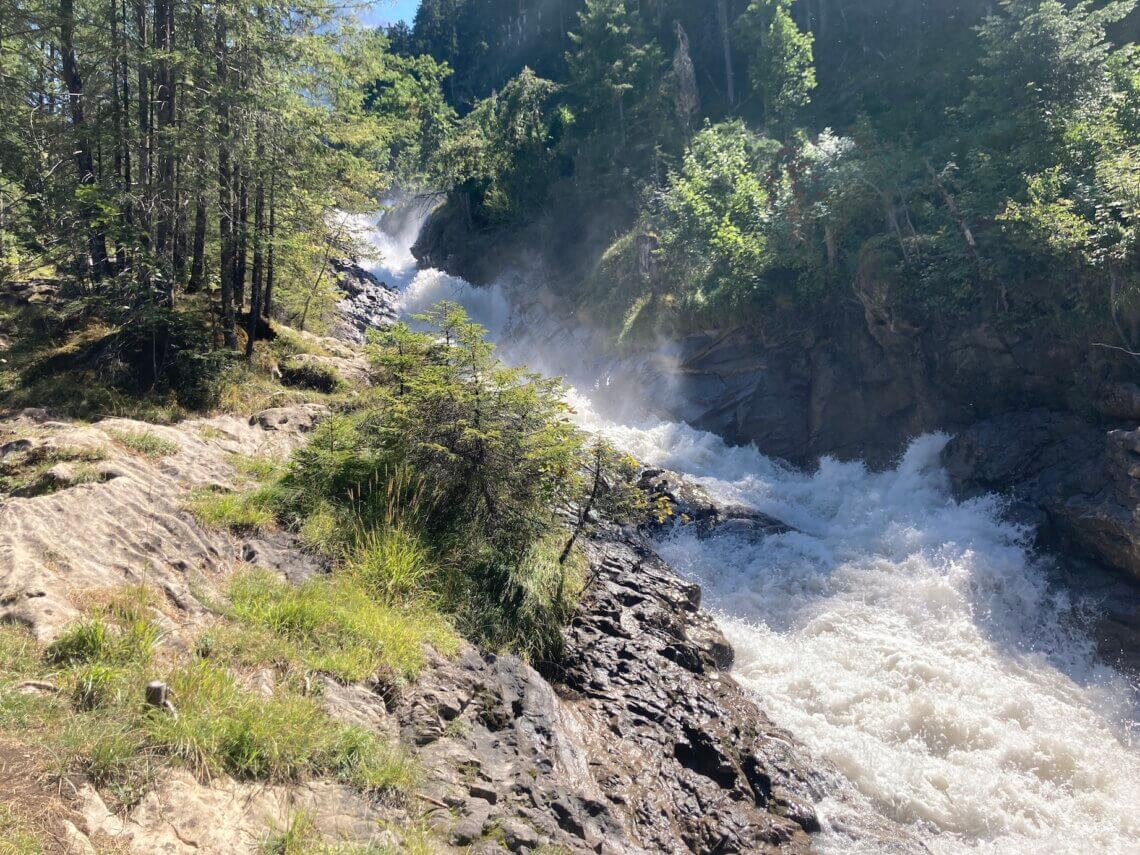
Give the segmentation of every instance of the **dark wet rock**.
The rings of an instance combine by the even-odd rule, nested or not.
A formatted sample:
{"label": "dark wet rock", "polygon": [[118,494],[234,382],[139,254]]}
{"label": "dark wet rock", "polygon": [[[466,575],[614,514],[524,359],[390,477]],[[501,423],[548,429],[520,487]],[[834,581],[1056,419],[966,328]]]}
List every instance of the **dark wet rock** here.
{"label": "dark wet rock", "polygon": [[1053,556],[1054,578],[1073,590],[1096,610],[1095,633],[1102,656],[1134,670],[1140,669],[1140,525],[1140,430],[1102,430],[1071,414],[1040,410],[985,420],[959,433],[945,448],[942,459],[958,496],[964,498],[987,492],[1004,493],[1012,497],[1007,515],[1034,530],[1039,548]]}
{"label": "dark wet rock", "polygon": [[818,828],[807,784],[807,768],[789,736],[773,726],[750,698],[724,671],[732,663],[732,650],[700,603],[700,587],[679,579],[653,552],[613,532],[588,544],[591,583],[566,636],[565,656],[544,675],[515,657],[466,649],[455,661],[435,657],[420,678],[408,688],[393,709],[404,743],[413,745],[426,772],[420,795],[429,810],[429,823],[455,846],[502,846],[513,852],[530,852],[545,846],[577,852],[622,853],[659,852],[809,852],[809,832]]}
{"label": "dark wet rock", "polygon": [[639,477],[638,486],[646,493],[652,513],[661,510],[661,516],[652,520],[652,528],[676,525],[695,525],[700,538],[731,535],[757,541],[767,536],[793,530],[789,526],[770,516],[746,507],[721,503],[711,498],[703,488],[674,472],[661,469],[647,469]]}
{"label": "dark wet rock", "polygon": [[959,433],[945,448],[942,459],[958,495],[966,497],[985,492],[1011,492],[1025,519],[1035,521],[1041,545],[1062,551],[1074,549],[1099,562],[1140,579],[1140,430],[1102,430],[1069,413],[1036,410],[984,420]]}
{"label": "dark wet rock", "polygon": [[1046,570],[1052,582],[1077,592],[1078,608],[1088,614],[1087,624],[1092,628],[1098,651],[1104,660],[1121,669],[1136,674],[1140,674],[1140,585],[1097,563],[1072,555],[1059,555],[1045,562]]}
{"label": "dark wet rock", "polygon": [[358,344],[363,343],[369,329],[382,328],[395,322],[398,316],[396,290],[351,260],[333,260],[331,264],[336,278],[336,283],[343,296],[337,305],[341,318],[333,330],[334,337]]}
{"label": "dark wet rock", "polygon": [[1140,386],[1130,382],[1105,383],[1098,391],[1094,405],[1100,414],[1109,419],[1123,421],[1140,422]]}
{"label": "dark wet rock", "polygon": [[553,677],[586,732],[598,735],[586,741],[591,771],[606,800],[632,830],[641,844],[651,851],[740,852],[805,851],[810,847],[807,833],[817,828],[805,767],[789,736],[775,727],[723,669],[731,664],[731,649],[707,613],[700,609],[700,588],[679,578],[651,550],[619,539],[591,542],[592,581],[567,634],[567,653]]}

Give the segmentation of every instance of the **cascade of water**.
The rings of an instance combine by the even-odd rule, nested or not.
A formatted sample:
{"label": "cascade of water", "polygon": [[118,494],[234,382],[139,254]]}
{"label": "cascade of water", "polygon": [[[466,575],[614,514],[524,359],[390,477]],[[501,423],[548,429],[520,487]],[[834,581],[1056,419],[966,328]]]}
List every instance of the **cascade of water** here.
{"label": "cascade of water", "polygon": [[[701,540],[684,530],[662,540],[658,549],[677,569],[701,583],[721,626],[737,651],[736,677],[754,692],[771,717],[847,777],[848,794],[830,793],[818,806],[826,828],[817,842],[823,851],[850,853],[858,848],[843,832],[852,801],[913,828],[934,852],[1140,853],[1140,754],[1131,742],[1139,719],[1137,691],[1123,676],[1097,660],[1077,603],[1051,588],[1027,549],[1024,532],[1002,519],[1002,501],[994,496],[956,503],[937,460],[946,438],[937,434],[916,439],[894,470],[873,474],[860,464],[823,460],[814,474],[791,469],[749,447],[728,447],[717,437],[681,423],[606,418],[586,395],[569,390],[578,420],[650,465],[666,467],[696,480],[716,499],[761,510],[794,528],[756,543],[730,537]],[[496,337],[509,329],[510,301],[500,288],[477,288],[437,270],[415,270],[408,251],[416,224],[406,224],[399,235],[380,233],[375,241],[390,254],[377,273],[402,284],[404,312],[416,312],[441,299],[457,300]],[[512,330],[512,353],[544,367],[573,367],[558,354],[534,351]]]}

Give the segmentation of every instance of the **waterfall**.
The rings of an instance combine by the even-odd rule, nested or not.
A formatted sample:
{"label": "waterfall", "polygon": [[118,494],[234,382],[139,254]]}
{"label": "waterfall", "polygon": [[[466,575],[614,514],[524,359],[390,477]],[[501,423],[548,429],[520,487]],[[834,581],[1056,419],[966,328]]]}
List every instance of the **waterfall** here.
{"label": "waterfall", "polygon": [[1140,696],[1128,679],[1097,659],[1079,597],[1050,588],[1042,565],[1028,548],[1028,533],[1003,519],[1003,500],[993,495],[957,503],[938,459],[947,437],[932,434],[915,440],[893,470],[871,473],[863,464],[823,459],[814,473],[792,469],[750,447],[730,447],[712,434],[624,409],[620,417],[596,404],[592,390],[608,381],[583,375],[583,354],[535,343],[512,321],[512,301],[502,288],[477,288],[437,270],[415,270],[408,250],[416,227],[406,224],[396,235],[378,231],[374,241],[386,256],[375,272],[403,287],[402,311],[413,314],[442,298],[456,300],[508,347],[508,357],[566,374],[577,386],[568,391],[580,424],[651,465],[671,469],[700,484],[717,500],[747,506],[785,522],[792,530],[756,542],[730,536],[702,539],[682,528],[662,538],[657,549],[675,568],[704,586],[705,602],[738,652],[734,674],[772,718],[841,775],[822,791],[817,807],[825,828],[815,841],[823,852],[875,851],[852,841],[852,816],[866,810],[907,826],[935,853],[1140,853],[1140,752],[1135,744]]}

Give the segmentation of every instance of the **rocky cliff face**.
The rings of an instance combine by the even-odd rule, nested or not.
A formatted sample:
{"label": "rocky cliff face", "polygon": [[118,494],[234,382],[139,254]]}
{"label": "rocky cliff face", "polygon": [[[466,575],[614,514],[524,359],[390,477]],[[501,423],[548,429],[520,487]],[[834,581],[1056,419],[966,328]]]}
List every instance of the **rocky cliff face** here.
{"label": "rocky cliff face", "polygon": [[[1098,608],[1099,638],[1102,654],[1132,670],[1140,671],[1140,429],[1116,428],[1095,425],[1071,413],[1033,409],[981,421],[959,432],[945,448],[942,459],[960,497],[995,491],[1007,492],[1011,497],[1010,516],[1035,530],[1038,545],[1053,558],[1053,574],[1091,599]],[[1130,396],[1134,386],[1114,389],[1116,399]]]}

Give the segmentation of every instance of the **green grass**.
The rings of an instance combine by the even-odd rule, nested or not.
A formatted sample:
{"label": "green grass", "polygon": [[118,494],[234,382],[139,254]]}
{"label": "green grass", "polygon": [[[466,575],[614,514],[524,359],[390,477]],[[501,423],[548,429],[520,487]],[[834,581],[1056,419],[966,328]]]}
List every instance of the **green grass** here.
{"label": "green grass", "polygon": [[233,491],[204,488],[193,491],[187,500],[187,507],[200,524],[209,527],[226,529],[237,532],[266,531],[276,527],[276,520],[273,508],[275,495],[271,486],[241,491]]}
{"label": "green grass", "polygon": [[44,850],[38,836],[30,824],[9,806],[0,804],[0,855],[40,855]]}
{"label": "green grass", "polygon": [[387,526],[367,531],[360,538],[357,546],[348,559],[345,573],[372,596],[387,603],[423,594],[435,568],[430,554],[417,535],[401,526]]}
{"label": "green grass", "polygon": [[60,463],[76,464],[69,486],[100,481],[102,477],[91,464],[106,459],[107,454],[105,449],[89,446],[53,445],[35,445],[26,452],[11,454],[0,462],[0,494],[17,494],[27,496],[41,495],[56,489],[58,485],[48,482],[45,477],[49,469]]}
{"label": "green grass", "polygon": [[283,826],[270,828],[261,844],[261,852],[265,855],[432,855],[444,849],[423,822],[413,824],[389,825],[389,830],[399,837],[399,843],[394,846],[376,844],[360,844],[341,842],[327,842],[322,840],[312,814],[306,811],[298,811],[291,814]]}
{"label": "green grass", "polygon": [[332,367],[315,363],[290,359],[283,361],[280,365],[280,371],[283,384],[289,387],[301,388],[329,394],[345,388],[346,384],[340,374]]}
{"label": "green grass", "polygon": [[390,604],[377,600],[349,576],[339,571],[331,577],[314,578],[298,586],[282,582],[263,570],[236,574],[229,586],[232,618],[254,631],[248,638],[230,633],[214,633],[211,642],[223,655],[236,656],[249,665],[251,655],[267,662],[287,660],[298,667],[327,674],[343,682],[359,681],[384,670],[403,679],[413,679],[423,665],[425,644],[449,655],[458,649],[459,641],[450,624],[436,611],[413,600]]}
{"label": "green grass", "polygon": [[238,473],[248,479],[261,483],[275,479],[283,473],[285,468],[284,464],[276,458],[266,455],[248,455],[237,453],[231,453],[227,458]]}
{"label": "green grass", "polygon": [[332,721],[318,700],[281,688],[268,698],[242,688],[230,670],[209,660],[193,658],[170,673],[167,681],[178,708],[178,716],[152,711],[143,718],[142,728],[149,743],[169,756],[178,759],[204,778],[224,773],[239,779],[287,782],[324,774],[368,792],[393,793],[408,791],[417,776],[415,766],[369,730]]}
{"label": "green grass", "polygon": [[106,432],[114,441],[133,454],[154,460],[173,455],[179,452],[180,446],[175,442],[162,437],[151,431],[136,432],[110,429]]}
{"label": "green grass", "polygon": [[313,815],[307,811],[295,811],[288,819],[284,827],[272,827],[261,844],[260,849],[263,855],[305,855],[310,852],[318,837]]}
{"label": "green grass", "polygon": [[[282,678],[268,697],[245,688],[235,670],[244,659],[263,658],[360,678],[389,662],[407,675],[415,665],[408,652],[429,640],[446,647],[451,636],[445,625],[374,610],[361,592],[353,596],[324,579],[301,589],[251,576],[245,580],[244,604],[254,621],[221,621],[193,653],[158,652],[159,632],[150,618],[153,593],[140,586],[124,589],[92,607],[92,615],[69,625],[51,645],[38,645],[25,629],[0,625],[0,736],[41,746],[51,758],[46,772],[55,779],[80,772],[125,807],[138,802],[163,765],[184,765],[203,778],[224,774],[247,780],[291,782],[318,776],[332,777],[367,793],[405,795],[417,782],[418,768],[408,757],[370,731],[333,720],[301,679]],[[151,708],[144,703],[145,685],[156,677],[167,683],[177,713]],[[33,678],[55,689],[29,695],[18,690],[21,681]],[[234,656],[227,656],[222,638],[227,632]]]}
{"label": "green grass", "polygon": [[158,628],[144,616],[118,627],[98,618],[79,621],[66,628],[45,650],[45,659],[49,664],[63,667],[94,664],[113,665],[142,665],[150,661],[159,637]]}
{"label": "green grass", "polygon": [[302,543],[307,549],[328,557],[338,558],[349,546],[353,537],[353,528],[347,512],[327,502],[320,502],[305,516],[298,527],[298,535]]}

